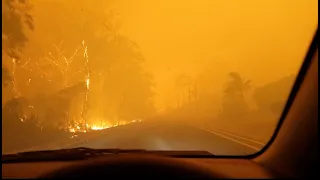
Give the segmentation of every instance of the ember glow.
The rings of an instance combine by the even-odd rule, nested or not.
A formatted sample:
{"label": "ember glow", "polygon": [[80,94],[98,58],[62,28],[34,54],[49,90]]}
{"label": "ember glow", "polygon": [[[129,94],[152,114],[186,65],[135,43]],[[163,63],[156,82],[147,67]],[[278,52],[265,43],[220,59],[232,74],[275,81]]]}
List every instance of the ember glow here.
{"label": "ember glow", "polygon": [[13,87],[12,91],[13,89],[13,94],[14,98],[19,97],[20,95],[20,94],[17,88],[16,79],[16,66],[17,62],[15,58],[13,58],[12,61],[12,81]]}
{"label": "ember glow", "polygon": [[101,130],[106,129],[114,126],[102,125],[93,125],[93,126],[89,128],[92,130]]}
{"label": "ember glow", "polygon": [[[103,123],[98,123],[86,124],[86,126],[85,127],[78,125],[77,125],[74,127],[70,127],[69,126],[68,131],[74,133],[80,132],[85,133],[91,131],[97,131],[102,130],[119,126],[127,125],[129,124],[142,122],[142,120],[140,119],[133,119],[135,120],[127,121],[122,121],[118,123],[120,124]],[[81,128],[82,127],[84,128]]]}
{"label": "ember glow", "polygon": [[90,81],[90,79],[88,77],[86,80],[86,85],[87,89],[89,89]]}
{"label": "ember glow", "polygon": [[86,126],[82,128],[79,126],[74,127],[70,127],[69,126],[68,131],[73,133],[80,132],[85,133],[91,130],[92,131],[101,130],[113,127],[114,127],[116,126],[105,124],[93,124],[91,125],[87,124]]}
{"label": "ember glow", "polygon": [[[85,122],[86,122],[85,116],[86,116],[88,105],[88,96],[90,88],[90,76],[89,61],[87,47],[84,40],[83,39],[82,43],[84,50],[85,66],[85,71],[86,75],[85,73],[86,80],[85,78],[86,86],[85,98],[84,103],[82,109],[81,116],[81,120]],[[89,127],[85,126],[86,129]]]}

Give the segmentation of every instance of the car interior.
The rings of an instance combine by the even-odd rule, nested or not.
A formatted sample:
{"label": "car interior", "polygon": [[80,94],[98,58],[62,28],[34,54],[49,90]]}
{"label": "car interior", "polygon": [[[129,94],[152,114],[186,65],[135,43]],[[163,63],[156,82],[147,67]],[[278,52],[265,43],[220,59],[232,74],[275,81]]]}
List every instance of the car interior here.
{"label": "car interior", "polygon": [[123,153],[116,153],[106,154],[102,153],[97,156],[92,156],[88,155],[88,158],[70,160],[48,160],[44,158],[42,161],[2,161],[2,178],[30,178],[97,177],[105,177],[122,178],[126,177],[135,178],[207,178],[211,179],[232,178],[302,178],[315,177],[319,174],[317,170],[318,164],[318,91],[318,33],[317,31],[305,57],[304,63],[301,67],[300,71],[274,134],[270,140],[260,152],[246,156],[215,156],[207,155],[201,156],[193,155],[179,156],[179,152],[146,152],[130,151]]}

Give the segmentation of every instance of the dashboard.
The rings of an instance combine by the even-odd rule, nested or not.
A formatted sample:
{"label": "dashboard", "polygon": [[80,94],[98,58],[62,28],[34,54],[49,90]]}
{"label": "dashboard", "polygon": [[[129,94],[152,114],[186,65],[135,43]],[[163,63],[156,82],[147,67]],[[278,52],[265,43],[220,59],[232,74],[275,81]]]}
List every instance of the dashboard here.
{"label": "dashboard", "polygon": [[[253,161],[248,159],[208,158],[178,158],[166,157],[166,159],[175,161],[180,163],[181,169],[185,168],[190,165],[197,168],[209,173],[210,174],[216,174],[211,177],[213,178],[216,175],[217,178],[271,178],[280,177],[278,174],[267,169]],[[53,173],[73,167],[81,166],[91,161],[95,163],[96,160],[59,161],[41,162],[8,163],[2,164],[2,178],[37,178],[46,176]],[[105,162],[110,162],[114,159],[123,159],[123,156],[117,155],[114,155],[103,158]],[[134,155],[134,158],[141,162],[146,160],[144,158]],[[138,170],[145,171],[144,167],[140,166]],[[122,169],[117,170],[121,173],[127,170],[122,168]],[[111,163],[110,166],[115,167]],[[108,170],[106,166],[106,169],[101,171]],[[105,175],[108,176],[107,171]],[[154,158],[158,160],[158,157]]]}

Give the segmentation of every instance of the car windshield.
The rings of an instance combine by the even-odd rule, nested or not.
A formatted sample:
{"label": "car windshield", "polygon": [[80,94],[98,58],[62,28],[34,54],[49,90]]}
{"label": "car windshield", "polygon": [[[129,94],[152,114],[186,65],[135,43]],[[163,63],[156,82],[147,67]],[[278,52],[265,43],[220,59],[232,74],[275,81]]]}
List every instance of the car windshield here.
{"label": "car windshield", "polygon": [[234,0],[230,1],[216,0],[107,0],[2,0],[2,154],[32,151],[84,147],[98,149],[108,149],[112,148],[174,151],[206,151],[216,155],[248,155],[260,151],[273,134],[318,24],[318,0]]}

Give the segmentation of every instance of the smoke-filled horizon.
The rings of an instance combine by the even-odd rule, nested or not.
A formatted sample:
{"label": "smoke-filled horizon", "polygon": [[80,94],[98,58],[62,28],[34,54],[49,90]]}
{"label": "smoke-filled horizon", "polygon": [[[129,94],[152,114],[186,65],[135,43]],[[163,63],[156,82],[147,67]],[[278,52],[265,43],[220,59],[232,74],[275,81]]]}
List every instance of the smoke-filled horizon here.
{"label": "smoke-filled horizon", "polygon": [[292,74],[296,74],[301,64],[317,26],[317,1],[257,1],[253,0],[237,1],[217,1],[207,0],[173,1],[167,0],[155,1],[141,0],[129,1],[114,1],[114,11],[118,12],[120,17],[122,16],[121,31],[136,42],[140,46],[145,57],[147,69],[154,74],[157,85],[157,105],[162,108],[173,106],[174,102],[170,101],[176,94],[173,92],[175,77],[184,74],[197,78],[207,71],[212,71],[207,83],[215,84],[209,87],[218,94],[228,77],[228,73],[235,71],[240,73],[244,77],[251,80],[255,87],[271,83]]}

